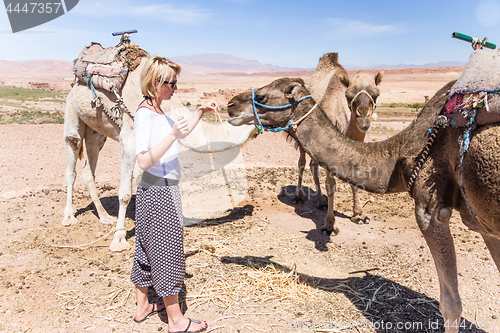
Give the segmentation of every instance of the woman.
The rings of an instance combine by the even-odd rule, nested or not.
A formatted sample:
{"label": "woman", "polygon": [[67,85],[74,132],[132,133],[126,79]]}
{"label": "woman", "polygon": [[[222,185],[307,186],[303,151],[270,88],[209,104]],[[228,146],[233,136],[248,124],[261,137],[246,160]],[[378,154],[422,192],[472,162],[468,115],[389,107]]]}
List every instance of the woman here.
{"label": "woman", "polygon": [[[176,122],[166,116],[160,107],[162,101],[171,99],[176,89],[177,77],[181,70],[180,66],[160,56],[154,56],[147,61],[141,76],[141,89],[145,99],[140,105],[135,115],[134,126],[137,161],[144,173],[137,190],[136,201],[136,219],[135,224],[136,246],[131,278],[136,288],[137,307],[134,322],[142,322],[153,314],[166,309],[168,320],[168,332],[201,332],[207,330],[207,323],[191,320],[182,314],[178,301],[178,294],[182,286],[185,272],[185,261],[182,224],[183,220],[178,182],[180,178],[179,146],[177,140],[186,137],[195,127],[205,112],[212,111],[219,111],[219,107],[215,101],[198,108],[189,119],[182,119]],[[151,285],[162,298],[165,304],[150,304],[146,293]]]}

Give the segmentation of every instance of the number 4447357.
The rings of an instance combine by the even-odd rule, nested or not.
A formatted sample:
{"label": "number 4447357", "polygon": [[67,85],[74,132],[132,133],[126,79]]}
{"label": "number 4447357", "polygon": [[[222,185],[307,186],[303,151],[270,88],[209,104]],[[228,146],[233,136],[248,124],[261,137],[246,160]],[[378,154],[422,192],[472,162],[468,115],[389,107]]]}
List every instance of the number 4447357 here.
{"label": "number 4447357", "polygon": [[[45,13],[49,14],[53,12],[57,14],[61,6],[61,2],[51,3],[33,3],[25,3],[21,9],[20,3],[8,3],[6,10],[9,13],[15,12],[18,13],[41,13],[39,14]],[[14,9],[13,7],[14,4]]]}
{"label": "number 4447357", "polygon": [[469,323],[469,326],[463,318],[460,322],[457,320],[450,322],[449,320],[445,321],[444,326],[446,328],[470,329],[474,329],[474,326],[480,329],[493,330],[496,328],[500,321],[500,319],[490,319],[484,318],[486,319],[475,319],[473,323]]}

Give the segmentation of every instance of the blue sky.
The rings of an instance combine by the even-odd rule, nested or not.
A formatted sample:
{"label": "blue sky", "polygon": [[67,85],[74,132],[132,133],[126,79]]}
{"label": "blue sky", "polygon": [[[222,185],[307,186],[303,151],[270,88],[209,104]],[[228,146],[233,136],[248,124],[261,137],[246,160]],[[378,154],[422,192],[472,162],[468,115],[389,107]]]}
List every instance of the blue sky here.
{"label": "blue sky", "polygon": [[110,36],[115,31],[138,29],[138,34],[132,35],[133,40],[150,53],[171,57],[201,53],[225,53],[267,64],[298,68],[314,68],[320,56],[327,52],[338,52],[341,63],[345,66],[361,66],[435,63],[442,61],[466,61],[472,49],[469,44],[451,38],[451,33],[455,31],[481,38],[487,36],[489,41],[500,45],[500,0],[408,1],[352,1],[316,0],[300,1],[222,0],[208,1],[194,0],[168,1],[146,0],[142,1],[120,0],[80,0],[77,6],[66,14],[52,21],[26,31],[12,34],[6,11],[0,9],[0,60],[17,61],[48,59],[72,61],[85,45],[93,41],[99,42],[105,47],[116,44],[119,38]]}

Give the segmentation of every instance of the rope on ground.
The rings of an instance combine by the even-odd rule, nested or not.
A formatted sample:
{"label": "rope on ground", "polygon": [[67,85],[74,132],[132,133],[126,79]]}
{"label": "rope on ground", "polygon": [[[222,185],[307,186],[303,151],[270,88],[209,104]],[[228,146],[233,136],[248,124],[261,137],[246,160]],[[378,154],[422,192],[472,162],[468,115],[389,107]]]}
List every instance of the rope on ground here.
{"label": "rope on ground", "polygon": [[73,246],[67,245],[69,246],[61,245],[50,245],[50,247],[63,248],[79,248],[94,244],[95,243],[101,240],[106,238],[107,236],[113,232],[120,230],[124,230],[125,229],[112,228],[108,233],[96,240],[89,243],[78,245],[71,245]]}

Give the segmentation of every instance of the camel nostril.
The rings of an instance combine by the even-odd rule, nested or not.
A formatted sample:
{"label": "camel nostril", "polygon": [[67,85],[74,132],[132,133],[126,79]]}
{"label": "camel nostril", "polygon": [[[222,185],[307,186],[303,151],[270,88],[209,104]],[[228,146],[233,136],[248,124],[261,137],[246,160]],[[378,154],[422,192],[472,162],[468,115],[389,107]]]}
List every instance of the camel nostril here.
{"label": "camel nostril", "polygon": [[227,107],[231,107],[235,105],[233,104],[235,103],[231,102],[227,104]]}

